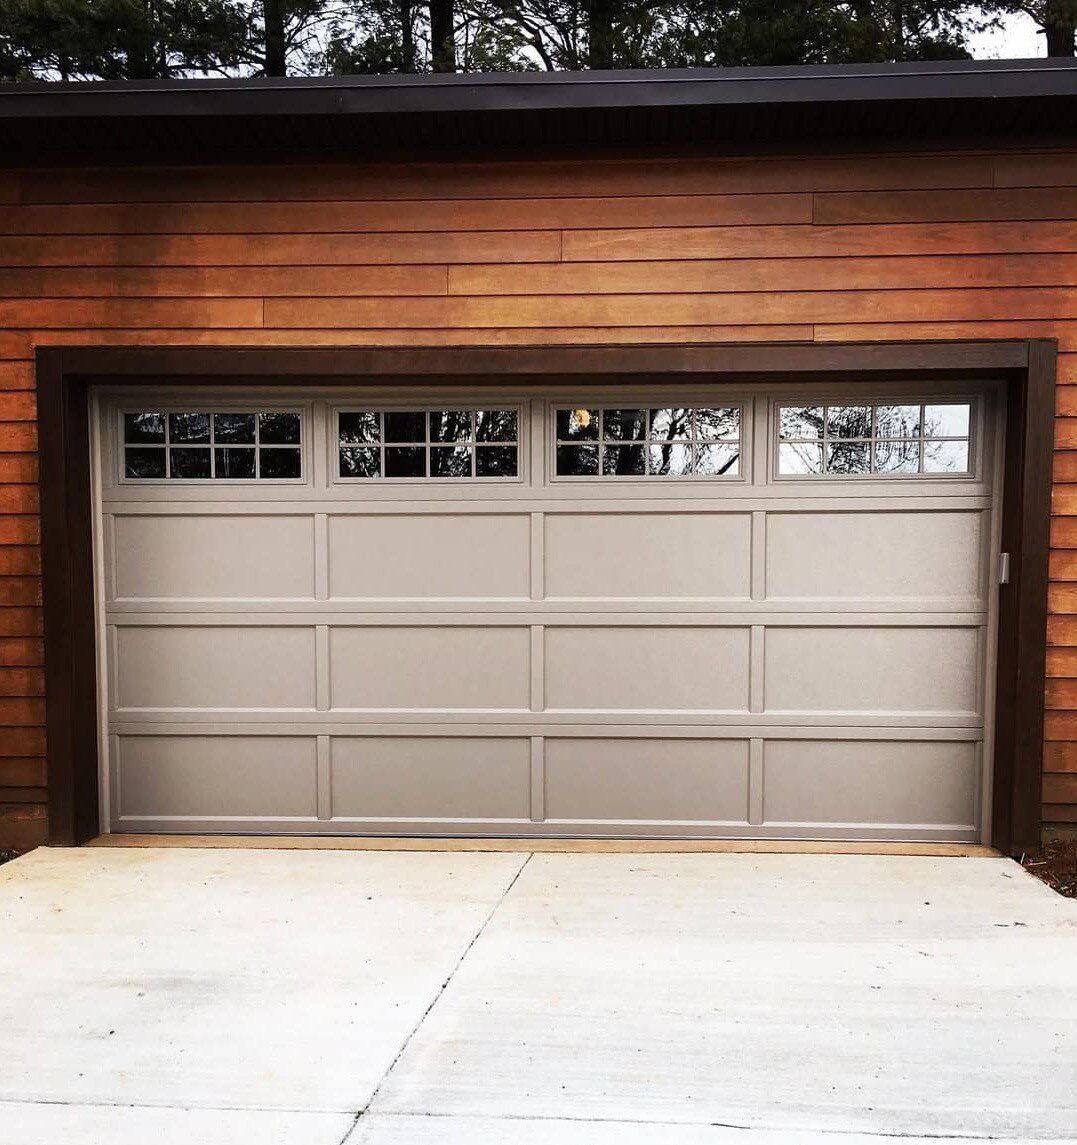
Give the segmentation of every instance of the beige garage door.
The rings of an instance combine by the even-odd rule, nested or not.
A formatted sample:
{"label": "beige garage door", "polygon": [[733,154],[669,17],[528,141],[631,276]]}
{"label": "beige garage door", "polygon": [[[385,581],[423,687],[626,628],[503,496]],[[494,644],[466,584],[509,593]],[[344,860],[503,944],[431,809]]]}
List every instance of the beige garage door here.
{"label": "beige garage door", "polygon": [[798,387],[511,390],[102,391],[95,396],[105,821],[113,831],[978,839],[990,788],[990,667],[995,606],[996,396],[992,390],[945,392],[903,383],[886,388]]}

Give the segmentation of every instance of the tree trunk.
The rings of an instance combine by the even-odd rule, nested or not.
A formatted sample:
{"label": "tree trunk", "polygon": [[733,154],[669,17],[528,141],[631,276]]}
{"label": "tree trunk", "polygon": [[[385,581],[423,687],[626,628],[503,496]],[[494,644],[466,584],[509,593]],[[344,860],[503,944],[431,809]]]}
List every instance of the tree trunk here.
{"label": "tree trunk", "polygon": [[613,50],[613,0],[586,0],[585,6],[588,43],[588,68],[593,69],[610,69],[614,67]]}
{"label": "tree trunk", "polygon": [[285,0],[263,0],[264,29],[265,37],[265,54],[264,71],[267,76],[286,76]]}
{"label": "tree trunk", "polygon": [[1057,22],[1048,24],[1045,28],[1047,47],[1047,56],[1052,57],[1073,57],[1077,48],[1077,32],[1073,23],[1066,24]]}
{"label": "tree trunk", "polygon": [[436,72],[452,72],[456,71],[455,46],[455,36],[453,0],[429,0],[431,40],[431,69]]}
{"label": "tree trunk", "polygon": [[416,59],[414,33],[414,13],[411,0],[399,0],[398,9],[401,40],[401,71],[412,74],[416,69]]}

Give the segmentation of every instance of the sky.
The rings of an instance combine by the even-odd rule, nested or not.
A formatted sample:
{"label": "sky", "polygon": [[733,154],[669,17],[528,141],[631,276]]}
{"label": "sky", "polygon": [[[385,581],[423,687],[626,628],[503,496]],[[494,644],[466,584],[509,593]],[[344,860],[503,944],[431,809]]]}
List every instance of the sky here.
{"label": "sky", "polygon": [[981,59],[1023,59],[1046,56],[1045,39],[1029,16],[1022,14],[1003,16],[1003,27],[996,31],[985,33],[972,38],[971,45],[973,57]]}

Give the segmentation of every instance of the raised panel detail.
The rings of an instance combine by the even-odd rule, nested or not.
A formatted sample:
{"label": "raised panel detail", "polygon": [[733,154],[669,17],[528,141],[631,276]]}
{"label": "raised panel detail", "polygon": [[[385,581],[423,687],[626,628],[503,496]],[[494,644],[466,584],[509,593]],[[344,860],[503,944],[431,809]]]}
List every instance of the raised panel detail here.
{"label": "raised panel detail", "polygon": [[568,710],[606,709],[621,710],[746,710],[748,706],[749,656],[749,630],[745,628],[629,627],[552,627],[546,629],[546,691],[548,708]]}
{"label": "raised panel detail", "polygon": [[316,811],[316,778],[314,737],[236,736],[177,736],[120,736],[118,754],[120,809],[122,817],[159,816],[273,816],[314,818]]}
{"label": "raised panel detail", "polygon": [[766,710],[828,712],[846,711],[972,713],[976,711],[978,687],[978,629],[952,627],[847,627],[770,627],[766,634],[765,671]]}
{"label": "raised panel detail", "polygon": [[971,742],[771,740],[764,745],[764,822],[927,824],[971,826],[975,821],[978,780],[977,744]]}
{"label": "raised panel detail", "polygon": [[205,709],[313,709],[315,702],[315,631],[307,627],[215,626],[165,627],[153,626],[126,626],[116,629],[118,708]]}
{"label": "raised panel detail", "polygon": [[115,596],[130,599],[202,598],[207,599],[308,598],[314,597],[314,530],[311,516],[227,515],[158,516],[118,515],[114,519]]}
{"label": "raised panel detail", "polygon": [[530,590],[529,550],[530,518],[520,514],[475,514],[331,516],[329,520],[329,562],[330,594],[335,597],[406,598],[528,598]]}
{"label": "raised panel detail", "polygon": [[634,598],[747,598],[750,594],[751,517],[747,514],[713,513],[611,513],[549,514],[546,519],[546,593],[552,597]]}
{"label": "raised panel detail", "polygon": [[530,744],[527,738],[427,736],[377,737],[335,737],[332,742],[332,808],[334,817],[528,819],[530,812]]}
{"label": "raised panel detail", "polygon": [[980,512],[834,512],[770,513],[767,522],[767,593],[769,597],[851,599],[980,597]]}
{"label": "raised panel detail", "polygon": [[748,797],[748,742],[739,740],[550,738],[545,743],[546,817],[555,820],[706,821],[746,822]]}
{"label": "raised panel detail", "polygon": [[334,628],[330,635],[331,698],[333,708],[395,709],[526,709],[529,705],[530,636],[528,628],[493,626],[375,626]]}

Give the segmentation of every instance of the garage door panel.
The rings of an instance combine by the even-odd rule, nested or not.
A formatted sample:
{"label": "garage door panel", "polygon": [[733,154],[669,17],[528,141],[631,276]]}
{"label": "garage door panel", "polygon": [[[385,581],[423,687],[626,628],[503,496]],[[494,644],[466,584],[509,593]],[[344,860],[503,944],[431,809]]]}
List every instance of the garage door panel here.
{"label": "garage door panel", "polygon": [[528,819],[530,815],[530,739],[522,737],[408,736],[391,737],[365,736],[357,737],[334,737],[331,743],[331,779],[333,818],[391,818]]}
{"label": "garage door panel", "polygon": [[767,597],[803,599],[978,599],[981,594],[982,512],[959,512],[858,512],[769,513],[767,519]]}
{"label": "garage door panel", "polygon": [[618,627],[552,627],[545,629],[545,674],[547,707],[552,710],[668,710],[747,711],[749,694],[749,660],[750,630],[745,627],[647,627],[627,625]]}
{"label": "garage door panel", "polygon": [[545,588],[552,598],[719,598],[748,599],[751,591],[751,515],[710,512],[642,513],[612,512],[608,513],[552,513],[545,517]]}
{"label": "garage door panel", "polygon": [[545,809],[548,820],[691,821],[748,822],[748,744],[747,740],[675,739],[605,739],[597,738],[548,738],[545,745]]}
{"label": "garage door panel", "polygon": [[968,627],[770,627],[766,631],[764,688],[766,711],[843,712],[915,712],[975,715],[978,707],[979,684],[978,664],[979,628]]}
{"label": "garage door panel", "polygon": [[119,811],[122,817],[237,816],[277,816],[315,818],[317,775],[314,737],[232,736],[120,736],[116,764],[118,768]]}
{"label": "garage door panel", "polygon": [[528,599],[530,591],[530,516],[523,514],[446,514],[380,515],[331,516],[328,523],[328,556],[330,596],[349,598],[494,598]]}
{"label": "garage door panel", "polygon": [[315,629],[301,626],[118,626],[115,638],[116,707],[120,710],[131,708],[174,709],[313,709],[315,705]]}
{"label": "garage door panel", "polygon": [[117,599],[235,599],[272,598],[310,599],[315,596],[314,525],[312,516],[226,515],[118,515],[113,518],[114,592]]}
{"label": "garage door panel", "polygon": [[526,710],[530,701],[530,630],[526,627],[449,625],[439,627],[391,626],[337,627],[330,631],[331,707],[337,708],[433,710],[445,709]]}
{"label": "garage door panel", "polygon": [[[500,386],[295,386],[258,395],[248,386],[218,391],[121,387],[94,392],[101,411],[96,549],[106,672],[102,672],[107,811],[113,829],[317,833],[972,839],[981,837],[988,667],[997,602],[992,588],[998,484],[991,472],[993,399],[911,382],[855,400],[821,382],[679,388],[676,378],[588,394],[507,382]],[[214,434],[239,432],[227,415],[194,447],[179,411],[279,408],[292,409],[291,442],[240,442],[294,468],[243,475],[217,460],[199,478],[188,468],[192,447],[216,456]],[[516,409],[516,447],[481,438],[476,410]],[[656,427],[676,444],[678,466],[666,472],[647,448]],[[486,461],[516,452],[512,475],[492,472]],[[736,446],[729,421],[699,412],[736,407]],[[742,458],[733,472],[716,464],[729,452]],[[342,424],[340,411],[376,411]],[[958,410],[942,422],[930,403]],[[152,412],[129,425],[130,409]]]}
{"label": "garage door panel", "polygon": [[799,822],[921,824],[974,826],[979,782],[979,744],[972,742],[895,741],[769,740],[764,748],[764,824]]}

